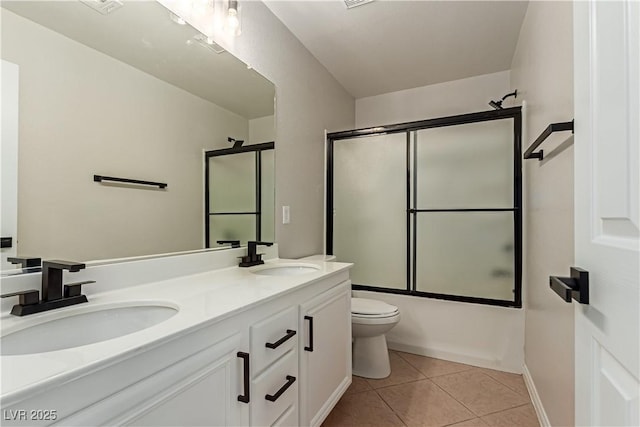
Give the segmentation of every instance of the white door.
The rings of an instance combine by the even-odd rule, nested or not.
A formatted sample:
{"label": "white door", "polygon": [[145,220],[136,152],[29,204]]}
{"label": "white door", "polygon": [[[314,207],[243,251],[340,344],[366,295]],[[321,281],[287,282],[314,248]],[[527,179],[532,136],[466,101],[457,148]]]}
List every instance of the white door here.
{"label": "white door", "polygon": [[575,303],[575,419],[578,426],[639,426],[640,330],[640,249],[640,180],[639,176],[640,96],[640,3],[634,0],[574,2],[575,155],[575,264],[590,273],[590,302],[587,306]]}
{"label": "white door", "polygon": [[12,237],[11,247],[0,247],[0,271],[16,267],[7,262],[7,257],[16,256],[17,252],[17,192],[18,128],[18,65],[2,60],[0,72],[1,76],[1,124],[0,167],[0,234],[2,238]]}

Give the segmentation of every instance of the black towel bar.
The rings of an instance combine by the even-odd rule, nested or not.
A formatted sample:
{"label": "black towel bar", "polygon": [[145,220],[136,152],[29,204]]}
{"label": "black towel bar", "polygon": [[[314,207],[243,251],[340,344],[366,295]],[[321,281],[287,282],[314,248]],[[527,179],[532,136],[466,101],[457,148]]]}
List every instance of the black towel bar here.
{"label": "black towel bar", "polygon": [[524,153],[524,159],[538,158],[540,162],[543,159],[543,150],[541,150],[534,152],[552,133],[562,131],[569,131],[574,132],[574,122],[573,120],[569,122],[554,123],[549,125],[535,141],[531,145]]}
{"label": "black towel bar", "polygon": [[124,178],[113,177],[98,175],[94,175],[93,181],[95,182],[110,181],[126,183],[138,184],[143,185],[156,186],[162,189],[167,187],[166,183],[155,182],[149,181],[139,180]]}

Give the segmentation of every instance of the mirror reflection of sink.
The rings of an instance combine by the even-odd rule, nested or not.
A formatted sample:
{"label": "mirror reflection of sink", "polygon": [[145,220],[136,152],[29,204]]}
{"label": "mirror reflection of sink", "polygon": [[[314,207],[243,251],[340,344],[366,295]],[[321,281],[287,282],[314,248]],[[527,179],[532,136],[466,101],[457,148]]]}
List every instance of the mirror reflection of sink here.
{"label": "mirror reflection of sink", "polygon": [[259,275],[272,276],[293,276],[306,274],[318,271],[319,267],[313,265],[305,264],[281,264],[273,266],[266,266],[252,271],[252,273]]}
{"label": "mirror reflection of sink", "polygon": [[0,337],[0,355],[18,355],[48,352],[91,344],[123,336],[151,327],[164,321],[178,313],[178,309],[167,305],[132,305],[106,308],[102,307],[92,311],[72,314],[25,328]]}

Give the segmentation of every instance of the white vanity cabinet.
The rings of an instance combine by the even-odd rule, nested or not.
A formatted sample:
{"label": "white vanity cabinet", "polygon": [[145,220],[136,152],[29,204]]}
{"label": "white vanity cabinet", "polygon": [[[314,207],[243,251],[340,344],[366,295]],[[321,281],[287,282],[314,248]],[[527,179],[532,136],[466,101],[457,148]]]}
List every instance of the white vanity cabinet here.
{"label": "white vanity cabinet", "polygon": [[335,287],[309,300],[301,305],[301,343],[300,367],[301,376],[300,389],[301,416],[300,423],[306,426],[319,426],[351,383],[351,321],[350,298],[351,288],[348,280]]}
{"label": "white vanity cabinet", "polygon": [[[351,382],[350,284],[347,267],[339,271],[315,279],[292,289],[255,302],[223,316],[206,319],[174,334],[128,348],[103,361],[67,373],[56,383],[51,381],[20,392],[1,396],[3,413],[15,414],[22,410],[54,409],[57,418],[45,420],[4,419],[2,424],[23,426],[44,425],[84,426],[91,425],[162,426],[293,426],[317,425],[322,422]],[[208,293],[204,304],[218,304],[218,295]],[[259,287],[263,282],[255,280],[250,285]]]}
{"label": "white vanity cabinet", "polygon": [[[200,363],[193,363],[188,359],[171,366],[168,370],[180,371],[184,378],[177,383],[169,385],[158,382],[158,390],[164,390],[142,404],[117,424],[135,426],[202,426],[243,425],[246,421],[247,406],[233,397],[244,392],[239,384],[238,351],[242,339],[241,334],[237,334],[207,349],[207,354],[200,358]],[[242,360],[242,364],[247,362]]]}
{"label": "white vanity cabinet", "polygon": [[299,381],[298,366],[298,325],[297,320],[298,310],[297,306],[293,306],[271,315],[264,319],[252,325],[250,329],[251,339],[251,382],[250,425],[255,426],[290,425],[294,426],[298,424],[298,385]]}

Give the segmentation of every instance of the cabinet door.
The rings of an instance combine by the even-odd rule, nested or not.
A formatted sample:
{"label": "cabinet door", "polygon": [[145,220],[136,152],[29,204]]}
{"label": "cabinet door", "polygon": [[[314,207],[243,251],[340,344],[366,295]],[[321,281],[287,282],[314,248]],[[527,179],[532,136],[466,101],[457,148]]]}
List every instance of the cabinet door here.
{"label": "cabinet door", "polygon": [[335,405],[351,382],[351,325],[350,302],[350,282],[346,281],[307,302],[301,306],[300,374],[300,402],[301,416],[300,425],[319,426]]}
{"label": "cabinet door", "polygon": [[194,364],[189,362],[189,358],[175,365],[171,369],[182,367],[183,380],[168,387],[162,392],[142,405],[144,409],[138,411],[126,421],[126,425],[141,426],[232,426],[246,424],[249,405],[238,401],[237,395],[242,393],[243,360],[238,357],[239,340],[236,336],[229,338],[205,351],[208,357],[203,359],[203,354],[199,355],[201,359],[198,368],[194,370]]}

